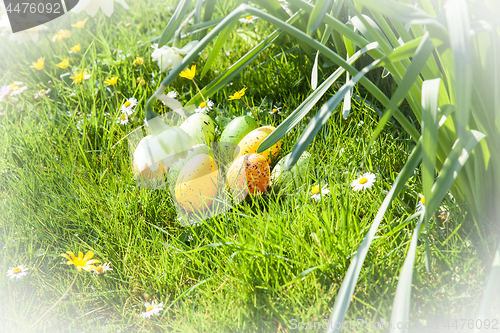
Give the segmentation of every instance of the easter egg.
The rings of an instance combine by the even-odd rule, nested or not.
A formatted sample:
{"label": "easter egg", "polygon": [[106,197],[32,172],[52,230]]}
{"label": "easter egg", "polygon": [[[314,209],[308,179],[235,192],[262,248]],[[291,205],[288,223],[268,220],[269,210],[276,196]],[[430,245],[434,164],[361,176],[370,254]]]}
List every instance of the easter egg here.
{"label": "easter egg", "polygon": [[297,186],[304,182],[306,178],[308,170],[309,163],[312,155],[305,150],[300,157],[297,162],[290,170],[286,171],[285,168],[286,164],[290,157],[291,153],[282,158],[275,166],[271,174],[271,184],[274,185],[287,186],[293,183]]}
{"label": "easter egg", "polygon": [[250,132],[258,127],[257,123],[252,117],[248,116],[241,116],[232,120],[225,128],[221,135],[219,142],[225,142],[232,143],[236,145]]}
{"label": "easter egg", "polygon": [[[275,127],[271,126],[263,126],[252,131],[245,136],[238,144],[238,148],[235,152],[235,160],[241,156],[252,153],[257,153],[257,149],[262,142],[271,132],[275,130]],[[262,155],[268,162],[269,162],[278,155],[281,145],[281,140],[280,140],[270,148],[258,154]]]}
{"label": "easter egg", "polygon": [[252,196],[264,192],[268,186],[270,179],[270,168],[268,163],[262,155],[254,153],[242,155],[234,161],[228,170],[226,176],[226,181],[231,191],[235,201],[242,201],[249,192]]}
{"label": "easter egg", "polygon": [[179,127],[187,133],[196,143],[201,144],[209,144],[214,141],[215,133],[215,123],[209,116],[202,113],[195,113],[186,119]]}
{"label": "easter egg", "polygon": [[178,175],[182,169],[191,158],[197,155],[201,154],[205,154],[210,155],[210,149],[207,145],[203,144],[199,144],[192,147],[192,149],[188,151],[187,155],[185,158],[178,161],[170,168],[167,177],[167,181],[171,189],[176,185]]}
{"label": "easter egg", "polygon": [[217,196],[218,188],[218,171],[212,158],[207,154],[198,154],[190,159],[184,166],[179,173],[177,178],[177,182],[175,186],[175,197],[179,205],[188,212],[200,212],[211,206],[215,197]]}

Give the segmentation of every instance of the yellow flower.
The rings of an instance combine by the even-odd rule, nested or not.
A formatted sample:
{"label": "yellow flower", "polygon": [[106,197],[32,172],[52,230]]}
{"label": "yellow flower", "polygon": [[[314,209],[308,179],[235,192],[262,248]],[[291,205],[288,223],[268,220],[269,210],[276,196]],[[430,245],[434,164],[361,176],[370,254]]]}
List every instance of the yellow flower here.
{"label": "yellow flower", "polygon": [[83,82],[84,79],[86,79],[90,78],[91,75],[87,74],[87,70],[83,70],[85,71],[77,72],[76,71],[75,75],[70,77],[72,80],[73,78],[73,84],[75,83],[79,83]]}
{"label": "yellow flower", "polygon": [[69,62],[69,58],[64,59],[62,62],[61,62],[55,65],[58,67],[62,69],[63,69],[67,68],[70,64]]}
{"label": "yellow flower", "polygon": [[134,66],[141,65],[144,63],[144,59],[140,57],[138,57],[134,60],[133,64]]}
{"label": "yellow flower", "polygon": [[241,99],[244,95],[247,88],[245,87],[241,90],[236,92],[228,98],[230,99],[228,100],[234,100]]}
{"label": "yellow flower", "polygon": [[37,62],[34,62],[33,61],[32,66],[30,66],[30,68],[34,68],[38,70],[40,70],[44,68],[44,63],[45,57],[41,58],[39,58]]}
{"label": "yellow flower", "polygon": [[195,75],[196,69],[196,65],[193,65],[190,70],[189,68],[188,68],[180,73],[179,76],[182,77],[192,80],[193,80]]}
{"label": "yellow flower", "polygon": [[78,44],[70,48],[70,52],[71,51],[75,53],[80,51],[81,49],[81,47],[79,43]]}
{"label": "yellow flower", "polygon": [[[93,269],[97,268],[92,264],[96,263],[100,263],[100,260],[94,259],[91,258],[95,255],[92,251],[88,251],[83,257],[83,254],[80,250],[77,258],[74,253],[70,251],[67,251],[68,254],[61,254],[64,258],[68,259],[67,265],[75,265],[75,266],[79,272],[83,269],[84,270],[88,272],[89,272]],[[69,254],[70,256],[67,255]]]}
{"label": "yellow flower", "polygon": [[76,28],[80,29],[84,28],[85,25],[88,19],[88,18],[83,19],[85,20],[80,21],[75,24],[71,24],[71,26]]}
{"label": "yellow flower", "polygon": [[62,41],[63,39],[71,37],[71,32],[68,30],[61,30],[52,37],[52,40],[53,42],[58,41]]}
{"label": "yellow flower", "polygon": [[136,81],[137,84],[141,83],[141,85],[145,85],[146,82],[145,81],[143,78],[137,78]]}
{"label": "yellow flower", "polygon": [[110,85],[115,85],[117,83],[118,77],[112,77],[111,79],[107,79],[104,83]]}

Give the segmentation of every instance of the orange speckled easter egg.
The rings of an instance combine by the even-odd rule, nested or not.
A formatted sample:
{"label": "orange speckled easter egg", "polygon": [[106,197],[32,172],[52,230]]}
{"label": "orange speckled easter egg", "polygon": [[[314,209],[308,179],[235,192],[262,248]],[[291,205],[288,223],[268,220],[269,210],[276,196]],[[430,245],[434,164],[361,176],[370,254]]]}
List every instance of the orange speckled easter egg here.
{"label": "orange speckled easter egg", "polygon": [[234,199],[241,202],[249,192],[252,196],[264,192],[268,186],[270,179],[270,167],[266,160],[262,155],[254,153],[246,154],[236,159],[227,171],[227,183],[232,193]]}

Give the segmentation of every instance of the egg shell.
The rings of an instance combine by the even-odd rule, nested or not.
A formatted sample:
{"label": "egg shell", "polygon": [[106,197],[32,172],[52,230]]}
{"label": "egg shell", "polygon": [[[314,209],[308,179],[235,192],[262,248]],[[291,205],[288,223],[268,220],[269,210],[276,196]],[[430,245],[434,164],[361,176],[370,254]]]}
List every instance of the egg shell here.
{"label": "egg shell", "polygon": [[213,199],[217,196],[218,188],[218,171],[212,158],[207,154],[198,154],[190,159],[181,170],[177,178],[177,182],[175,186],[175,197],[179,205],[188,212],[201,212],[212,205]]}
{"label": "egg shell", "polygon": [[195,113],[186,119],[179,127],[183,130],[193,139],[195,143],[200,144],[209,144],[214,141],[215,135],[215,123],[208,115],[201,113]]}
{"label": "egg shell", "polygon": [[222,142],[232,143],[236,145],[249,133],[258,127],[257,123],[252,117],[248,116],[241,116],[232,120],[225,128],[221,135],[219,141]]}
{"label": "egg shell", "polygon": [[[241,156],[252,153],[257,153],[257,149],[262,142],[271,132],[275,130],[275,127],[271,126],[263,126],[252,131],[245,136],[238,144],[238,148],[235,152],[235,160]],[[271,162],[279,153],[281,146],[281,140],[275,144],[268,149],[260,153],[268,162]]]}
{"label": "egg shell", "polygon": [[295,165],[289,170],[285,172],[285,166],[291,155],[291,153],[282,158],[275,166],[271,174],[271,185],[275,185],[286,186],[293,184],[297,186],[304,182],[307,176],[309,164],[311,159],[311,154],[306,151],[304,151],[300,157]]}
{"label": "egg shell", "polygon": [[226,180],[235,201],[241,201],[245,198],[247,194],[254,195],[264,192],[269,185],[270,177],[270,169],[269,165],[263,156],[255,153],[242,155],[234,161],[228,170],[226,176]]}
{"label": "egg shell", "polygon": [[200,154],[204,154],[211,155],[210,149],[207,145],[203,144],[199,144],[194,146],[191,150],[189,150],[186,157],[182,159],[175,163],[169,171],[167,176],[167,180],[170,187],[171,188],[175,187],[179,173],[189,160],[195,156]]}

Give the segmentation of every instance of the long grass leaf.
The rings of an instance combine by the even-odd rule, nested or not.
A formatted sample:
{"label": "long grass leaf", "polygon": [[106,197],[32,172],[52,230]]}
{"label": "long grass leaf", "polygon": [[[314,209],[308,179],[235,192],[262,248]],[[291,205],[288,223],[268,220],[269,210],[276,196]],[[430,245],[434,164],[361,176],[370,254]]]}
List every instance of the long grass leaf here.
{"label": "long grass leaf", "polygon": [[370,246],[374,238],[380,224],[389,206],[392,201],[402,189],[410,177],[414,175],[414,170],[418,165],[421,159],[422,153],[421,141],[419,141],[413,150],[408,160],[397,177],[379,209],[371,226],[368,232],[364,238],[355,255],[352,259],[351,263],[344,277],[342,284],[335,300],[335,303],[329,321],[327,333],[340,333],[341,327],[336,327],[335,323],[343,323],[351,301],[359,275]]}
{"label": "long grass leaf", "polygon": [[163,33],[158,42],[158,47],[162,47],[172,37],[179,26],[189,7],[191,0],[181,0],[175,10]]}
{"label": "long grass leaf", "polygon": [[322,20],[325,15],[330,7],[331,7],[332,3],[330,0],[317,0],[313,10],[309,18],[307,26],[307,34],[311,36],[313,35],[313,34],[318,28],[322,22]]}

